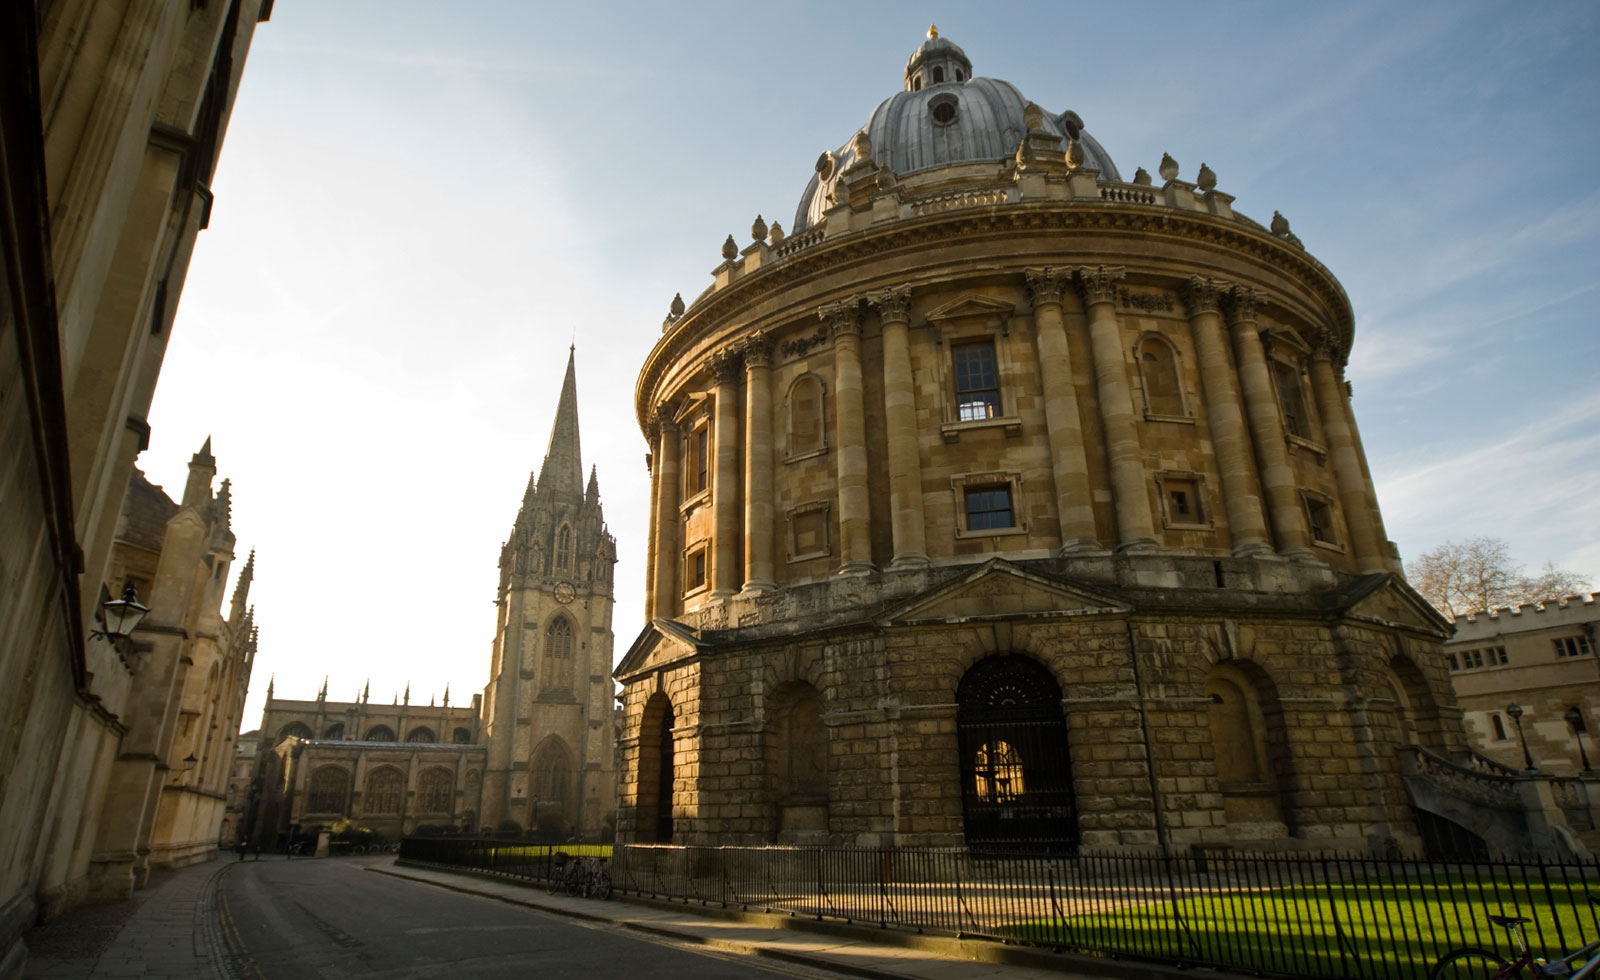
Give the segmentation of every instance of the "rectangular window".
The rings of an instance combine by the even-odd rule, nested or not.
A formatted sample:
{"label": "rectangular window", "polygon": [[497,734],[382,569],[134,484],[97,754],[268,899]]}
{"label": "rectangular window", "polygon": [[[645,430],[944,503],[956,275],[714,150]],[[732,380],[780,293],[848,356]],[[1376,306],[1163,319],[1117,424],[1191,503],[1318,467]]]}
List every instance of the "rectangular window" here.
{"label": "rectangular window", "polygon": [[965,510],[967,531],[975,531],[1016,527],[1013,515],[1011,489],[1009,485],[969,487],[965,489]]}
{"label": "rectangular window", "polygon": [[1482,650],[1470,650],[1463,652],[1462,657],[1464,666],[1469,669],[1475,669],[1483,666]]}
{"label": "rectangular window", "polygon": [[685,557],[685,592],[692,592],[705,587],[707,583],[707,549],[702,545],[687,553]]}
{"label": "rectangular window", "polygon": [[701,424],[692,429],[687,440],[687,457],[685,469],[685,496],[692,496],[706,490],[709,484],[708,477],[709,425]]}
{"label": "rectangular window", "polygon": [[1502,741],[1507,740],[1507,733],[1500,715],[1497,713],[1490,716],[1494,732],[1495,740]]}
{"label": "rectangular window", "polygon": [[952,347],[952,356],[958,421],[971,421],[995,418],[1002,415],[995,350],[991,340],[958,344]]}
{"label": "rectangular window", "polygon": [[1489,648],[1490,662],[1497,665],[1504,665],[1508,663],[1508,657],[1504,647]]}
{"label": "rectangular window", "polygon": [[814,510],[806,512],[797,513],[792,517],[793,537],[792,553],[796,556],[825,554],[829,551],[827,531],[828,512],[824,510]]}
{"label": "rectangular window", "polygon": [[1578,636],[1574,637],[1556,638],[1554,642],[1557,657],[1571,657],[1584,656],[1592,653],[1592,647],[1588,636]]}
{"label": "rectangular window", "polygon": [[1169,526],[1192,527],[1207,525],[1207,516],[1202,505],[1201,481],[1191,475],[1162,473],[1157,475],[1158,493],[1164,507],[1164,522]]}
{"label": "rectangular window", "polygon": [[1269,359],[1273,371],[1286,430],[1289,434],[1304,437],[1309,435],[1305,425],[1305,416],[1298,372],[1294,366],[1275,359]]}
{"label": "rectangular window", "polygon": [[1337,544],[1333,529],[1333,514],[1331,506],[1325,501],[1307,497],[1306,502],[1307,517],[1313,539],[1319,543]]}
{"label": "rectangular window", "polygon": [[1460,663],[1455,653],[1446,653],[1446,660],[1450,671],[1460,671]]}

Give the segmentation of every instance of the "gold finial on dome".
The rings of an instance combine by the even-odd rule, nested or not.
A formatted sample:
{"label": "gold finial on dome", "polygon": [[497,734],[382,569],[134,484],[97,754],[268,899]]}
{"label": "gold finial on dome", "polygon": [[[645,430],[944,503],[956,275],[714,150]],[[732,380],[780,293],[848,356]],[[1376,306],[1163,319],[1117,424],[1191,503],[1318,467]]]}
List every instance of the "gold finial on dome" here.
{"label": "gold finial on dome", "polygon": [[927,39],[936,39],[939,35],[938,28],[934,25],[930,24],[927,34]]}

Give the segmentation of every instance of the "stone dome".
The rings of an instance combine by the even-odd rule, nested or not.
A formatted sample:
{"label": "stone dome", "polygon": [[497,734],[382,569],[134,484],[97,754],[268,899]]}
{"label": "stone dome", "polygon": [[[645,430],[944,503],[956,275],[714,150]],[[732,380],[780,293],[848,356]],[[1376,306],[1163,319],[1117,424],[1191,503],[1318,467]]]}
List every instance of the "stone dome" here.
{"label": "stone dome", "polygon": [[[872,160],[899,178],[953,165],[999,163],[1013,157],[1027,130],[1023,112],[1029,101],[1011,82],[972,76],[970,61],[960,47],[930,30],[930,37],[910,56],[905,72],[905,90],[881,102],[862,128],[870,140]],[[839,149],[821,154],[802,195],[791,230],[800,233],[816,224],[830,205],[830,195],[841,173],[856,162],[854,133]],[[1098,171],[1103,180],[1121,182],[1120,175],[1106,150],[1084,130],[1076,112],[1044,113],[1042,130],[1064,140],[1075,135],[1084,151],[1083,167]]]}

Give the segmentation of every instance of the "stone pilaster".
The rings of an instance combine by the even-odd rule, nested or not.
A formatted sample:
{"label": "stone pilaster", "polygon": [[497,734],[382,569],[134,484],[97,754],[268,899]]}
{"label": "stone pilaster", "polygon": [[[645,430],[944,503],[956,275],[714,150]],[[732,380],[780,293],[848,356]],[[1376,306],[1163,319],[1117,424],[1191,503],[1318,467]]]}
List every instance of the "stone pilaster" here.
{"label": "stone pilaster", "polygon": [[909,341],[910,287],[904,286],[884,291],[869,300],[881,317],[883,336],[883,375],[891,516],[894,554],[890,568],[924,567],[929,563],[925,541],[926,527],[922,495],[921,462]]}
{"label": "stone pilaster", "polygon": [[1181,289],[1196,349],[1209,428],[1219,472],[1225,508],[1231,533],[1233,554],[1241,556],[1272,552],[1238,392],[1222,335],[1219,301],[1229,284],[1193,276]]}
{"label": "stone pilaster", "polygon": [[1035,336],[1044,401],[1045,416],[1057,502],[1062,555],[1101,552],[1095,524],[1082,427],[1075,386],[1072,381],[1072,366],[1062,313],[1062,302],[1070,281],[1067,275],[1058,275],[1050,268],[1024,270],[1034,312]]}
{"label": "stone pilaster", "polygon": [[858,302],[852,298],[819,310],[819,316],[826,321],[834,339],[837,459],[839,504],[840,574],[866,574],[874,569],[871,559],[868,463],[864,423],[864,400],[860,348],[860,327]]}
{"label": "stone pilaster", "polygon": [[1349,414],[1344,393],[1332,367],[1337,345],[1333,336],[1325,330],[1315,338],[1311,367],[1312,387],[1328,444],[1329,455],[1348,531],[1348,542],[1358,570],[1364,573],[1386,571],[1388,565],[1374,526],[1371,502],[1367,492],[1367,484],[1349,424]]}
{"label": "stone pilaster", "polygon": [[1295,558],[1311,558],[1309,535],[1288,457],[1285,429],[1255,315],[1256,293],[1252,290],[1236,286],[1228,295],[1229,323],[1248,421],[1256,452],[1277,550],[1280,554]]}
{"label": "stone pilaster", "polygon": [[653,587],[647,617],[671,617],[677,614],[681,593],[678,571],[682,561],[679,538],[680,470],[680,435],[678,427],[667,411],[661,410],[652,417],[652,429],[655,434],[655,492],[652,528],[655,544],[654,556]]}
{"label": "stone pilaster", "polygon": [[1116,317],[1114,297],[1116,285],[1126,274],[1121,267],[1094,266],[1077,268],[1075,276],[1088,318],[1101,420],[1104,429],[1118,533],[1117,551],[1153,550],[1155,542],[1149,489],[1135,420],[1119,322]]}
{"label": "stone pilaster", "polygon": [[746,594],[760,593],[775,588],[774,539],[775,510],[773,480],[773,429],[771,387],[771,338],[759,332],[745,339],[740,346],[745,368],[746,396],[744,504],[745,578],[741,591]]}
{"label": "stone pilaster", "polygon": [[739,465],[739,452],[741,440],[737,392],[742,373],[742,358],[734,350],[725,350],[712,355],[707,361],[715,380],[714,457],[712,495],[714,514],[714,566],[712,570],[713,595],[728,596],[738,592],[742,577],[742,539],[743,515],[739,500],[742,475]]}

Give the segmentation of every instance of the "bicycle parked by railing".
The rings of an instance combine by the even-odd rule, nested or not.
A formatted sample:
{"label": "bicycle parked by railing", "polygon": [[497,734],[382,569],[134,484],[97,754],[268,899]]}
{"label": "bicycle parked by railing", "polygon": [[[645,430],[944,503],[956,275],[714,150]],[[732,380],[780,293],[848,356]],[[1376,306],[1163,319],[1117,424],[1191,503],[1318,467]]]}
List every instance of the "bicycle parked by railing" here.
{"label": "bicycle parked by railing", "polygon": [[[1505,980],[1521,976],[1526,969],[1532,978],[1561,978],[1565,980],[1586,980],[1600,972],[1600,938],[1551,960],[1534,957],[1522,926],[1534,920],[1524,917],[1491,915],[1487,917],[1490,922],[1508,931],[1518,951],[1517,959],[1508,962],[1493,951],[1471,947],[1453,949],[1439,958],[1429,975],[1430,980]],[[1589,897],[1590,905],[1600,909],[1600,899]]]}
{"label": "bicycle parked by railing", "polygon": [[613,885],[603,857],[580,858],[558,851],[553,856],[553,862],[548,883],[548,893],[553,895],[563,893],[575,897],[594,897],[606,900],[612,896]]}

